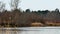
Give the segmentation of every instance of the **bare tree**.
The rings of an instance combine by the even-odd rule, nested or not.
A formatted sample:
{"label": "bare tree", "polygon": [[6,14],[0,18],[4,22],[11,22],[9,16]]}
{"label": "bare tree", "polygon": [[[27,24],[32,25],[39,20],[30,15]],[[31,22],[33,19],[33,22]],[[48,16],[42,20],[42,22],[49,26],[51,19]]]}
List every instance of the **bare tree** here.
{"label": "bare tree", "polygon": [[0,2],[0,12],[1,12],[5,10],[5,3]]}
{"label": "bare tree", "polygon": [[21,0],[11,0],[11,5],[12,9],[17,9],[20,2],[19,1]]}

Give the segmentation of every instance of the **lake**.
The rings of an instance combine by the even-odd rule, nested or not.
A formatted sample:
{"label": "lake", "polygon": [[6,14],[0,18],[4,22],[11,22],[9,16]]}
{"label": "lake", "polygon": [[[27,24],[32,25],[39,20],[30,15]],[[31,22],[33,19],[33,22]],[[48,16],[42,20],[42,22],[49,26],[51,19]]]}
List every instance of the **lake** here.
{"label": "lake", "polygon": [[60,34],[60,27],[21,27],[19,28],[0,28],[0,34]]}

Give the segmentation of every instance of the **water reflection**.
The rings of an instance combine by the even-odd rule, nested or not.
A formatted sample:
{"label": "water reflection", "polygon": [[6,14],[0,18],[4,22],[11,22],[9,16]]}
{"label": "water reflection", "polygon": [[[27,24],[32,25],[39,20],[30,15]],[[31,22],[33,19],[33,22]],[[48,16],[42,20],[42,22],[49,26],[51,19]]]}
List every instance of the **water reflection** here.
{"label": "water reflection", "polygon": [[25,27],[23,28],[0,28],[0,34],[60,34],[60,27]]}

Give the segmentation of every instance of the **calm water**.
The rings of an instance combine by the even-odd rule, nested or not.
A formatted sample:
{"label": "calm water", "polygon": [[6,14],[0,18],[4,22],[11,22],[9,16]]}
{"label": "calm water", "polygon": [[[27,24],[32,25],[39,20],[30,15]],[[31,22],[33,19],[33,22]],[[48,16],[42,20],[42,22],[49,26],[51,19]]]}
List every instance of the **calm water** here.
{"label": "calm water", "polygon": [[0,28],[0,34],[60,34],[60,27],[22,27],[20,28]]}

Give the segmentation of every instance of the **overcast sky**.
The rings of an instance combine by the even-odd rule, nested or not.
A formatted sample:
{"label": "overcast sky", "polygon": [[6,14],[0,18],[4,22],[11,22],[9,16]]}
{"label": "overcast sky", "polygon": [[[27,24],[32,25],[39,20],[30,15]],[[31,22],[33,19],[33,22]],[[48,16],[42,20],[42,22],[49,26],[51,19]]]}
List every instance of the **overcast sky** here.
{"label": "overcast sky", "polygon": [[[28,8],[32,10],[44,10],[48,9],[49,10],[53,10],[57,8],[60,10],[60,0],[21,0],[21,4],[20,2],[19,6],[22,10],[26,10]],[[8,9],[9,11],[10,7],[9,9],[9,4],[10,0],[0,0],[3,1],[5,4],[6,2],[6,9]]]}

